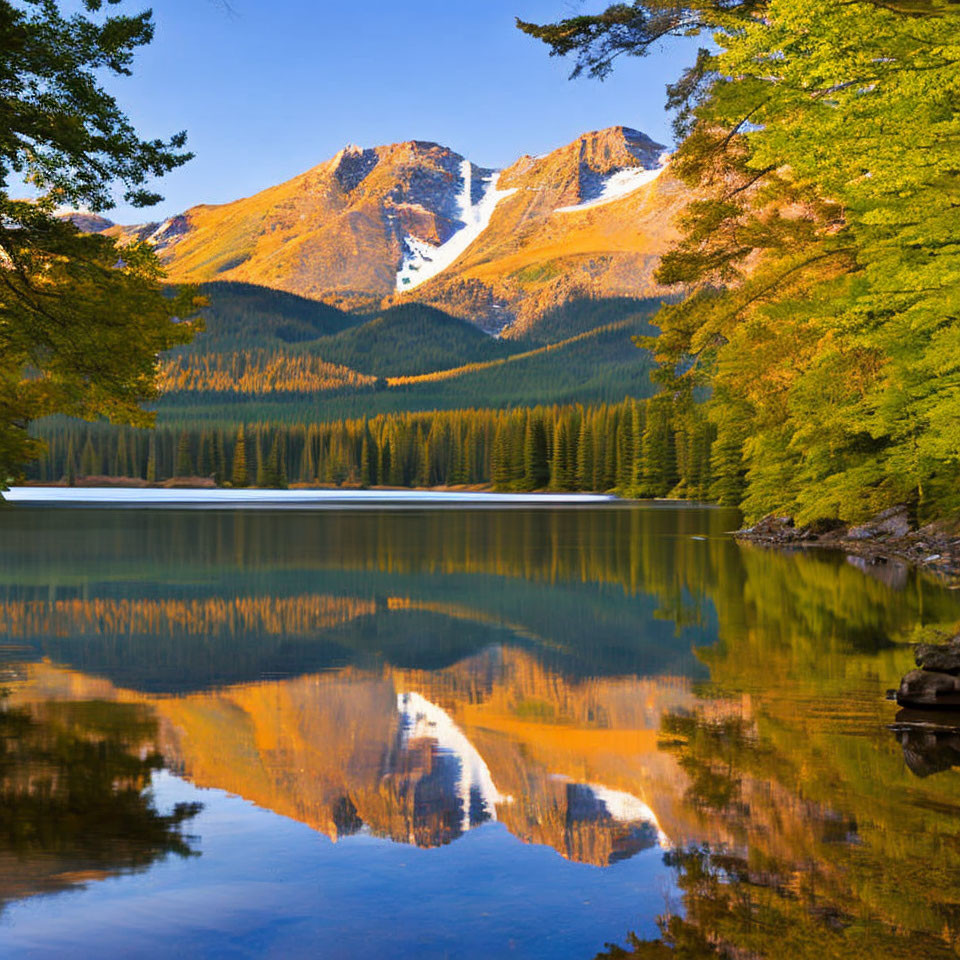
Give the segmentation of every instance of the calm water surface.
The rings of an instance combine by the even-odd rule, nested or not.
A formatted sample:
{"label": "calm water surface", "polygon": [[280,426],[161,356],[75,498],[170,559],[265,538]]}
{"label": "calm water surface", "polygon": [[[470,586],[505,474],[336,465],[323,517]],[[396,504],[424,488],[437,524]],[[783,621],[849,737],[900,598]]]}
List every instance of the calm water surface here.
{"label": "calm water surface", "polygon": [[960,594],[894,566],[866,568],[842,556],[775,553],[735,544],[726,533],[738,519],[727,511],[690,507],[619,505],[552,509],[159,510],[14,507],[0,512],[0,957],[553,958],[783,957],[788,958],[956,957],[960,948],[960,771],[960,739],[891,733],[896,711],[883,694],[911,664],[910,643],[957,630]]}

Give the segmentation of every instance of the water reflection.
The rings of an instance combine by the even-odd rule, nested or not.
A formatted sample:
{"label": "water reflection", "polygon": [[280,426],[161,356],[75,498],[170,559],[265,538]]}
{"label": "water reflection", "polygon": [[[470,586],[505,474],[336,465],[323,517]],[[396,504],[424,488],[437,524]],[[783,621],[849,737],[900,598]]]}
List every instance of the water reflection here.
{"label": "water reflection", "polygon": [[172,697],[114,687],[109,681],[43,662],[29,665],[11,697],[13,705],[67,701],[136,704],[156,720],[159,752],[167,766],[200,786],[221,788],[312,826],[335,840],[359,830],[422,847],[440,846],[487,821],[498,820],[523,841],[546,844],[573,861],[607,865],[667,838],[648,800],[675,776],[671,759],[656,750],[658,718],[662,710],[693,702],[689,683],[679,678],[566,681],[523,650],[497,646],[439,672],[385,667],[376,672],[350,668],[294,678],[238,685]]}
{"label": "water reflection", "polygon": [[[675,892],[661,908],[657,935],[652,910],[607,931],[605,956],[952,956],[960,941],[959,743],[942,730],[901,730],[883,693],[911,662],[909,643],[956,629],[960,596],[906,570],[878,578],[839,557],[740,548],[724,535],[736,518],[712,510],[615,508],[579,511],[270,514],[19,510],[0,516],[0,628],[10,672],[2,715],[1,783],[41,799],[32,819],[11,802],[0,844],[19,885],[0,888],[7,899],[199,849],[184,833],[195,810],[185,807],[159,814],[149,792],[150,776],[160,765],[200,788],[219,788],[339,841],[368,837],[420,848],[448,849],[497,824],[518,840],[594,869],[637,862],[656,848],[673,870]],[[91,751],[104,759],[96,786],[48,804],[52,784],[72,783],[64,764],[88,767]],[[381,847],[357,846],[350,855],[374,870]],[[585,931],[591,907],[583,903],[563,923]]]}
{"label": "water reflection", "polygon": [[157,811],[149,787],[152,773],[164,764],[157,747],[157,720],[146,706],[99,701],[26,700],[4,693],[0,699],[0,903],[38,893],[49,893],[112,874],[144,869],[170,854],[187,857],[195,853],[182,827],[200,810],[197,805],[181,804],[165,815]]}
{"label": "water reflection", "polygon": [[896,714],[895,721],[889,728],[902,747],[905,763],[912,773],[919,777],[927,777],[960,766],[960,713],[953,711],[924,711],[913,709],[901,709]]}

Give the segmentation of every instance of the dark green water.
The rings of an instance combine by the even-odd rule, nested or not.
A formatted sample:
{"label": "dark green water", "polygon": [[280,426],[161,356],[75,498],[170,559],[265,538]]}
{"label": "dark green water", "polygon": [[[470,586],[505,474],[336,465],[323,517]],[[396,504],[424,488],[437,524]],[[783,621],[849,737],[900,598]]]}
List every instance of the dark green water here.
{"label": "dark green water", "polygon": [[954,633],[960,623],[960,594],[896,566],[864,567],[843,556],[777,553],[737,545],[726,533],[738,519],[727,511],[690,507],[620,505],[574,509],[139,510],[14,508],[0,513],[0,957],[253,957],[953,957],[960,938],[960,744],[947,737],[899,739],[889,728],[897,711],[883,696],[911,664],[910,642]]}

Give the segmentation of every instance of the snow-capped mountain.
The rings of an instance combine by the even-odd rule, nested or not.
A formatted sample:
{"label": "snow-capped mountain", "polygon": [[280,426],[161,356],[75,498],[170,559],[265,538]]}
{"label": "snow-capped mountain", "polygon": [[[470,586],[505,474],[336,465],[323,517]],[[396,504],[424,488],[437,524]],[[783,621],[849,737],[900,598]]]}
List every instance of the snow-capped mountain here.
{"label": "snow-capped mountain", "polygon": [[482,168],[449,148],[431,142],[413,141],[372,148],[346,147],[328,161],[287,182],[228,204],[197,206],[164,222],[125,227],[97,225],[98,230],[155,243],[173,281],[235,280],[286,291],[348,309],[374,309],[411,299],[427,302],[504,335],[519,334],[547,310],[583,296],[646,296],[661,292],[651,277],[661,254],[673,238],[672,218],[685,200],[685,191],[670,175],[665,148],[638,131],[621,126],[589,133],[541,157],[523,156],[504,170]]}

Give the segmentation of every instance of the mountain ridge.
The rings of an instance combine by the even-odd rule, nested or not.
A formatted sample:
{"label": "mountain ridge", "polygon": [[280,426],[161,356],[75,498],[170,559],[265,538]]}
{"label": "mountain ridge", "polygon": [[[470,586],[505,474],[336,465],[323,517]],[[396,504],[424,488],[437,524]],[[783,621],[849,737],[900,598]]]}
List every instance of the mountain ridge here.
{"label": "mountain ridge", "polygon": [[670,293],[652,278],[660,257],[676,235],[671,223],[688,196],[670,172],[665,147],[633,128],[618,126],[588,133],[539,157],[524,155],[500,171],[484,167],[434,141],[412,140],[376,147],[346,146],[331,158],[282,183],[221,205],[199,204],[160,223],[121,226],[84,213],[67,214],[80,228],[128,239],[146,240],[155,246],[171,281],[203,283],[222,281],[241,282],[301,296],[353,312],[369,312],[416,301],[468,320],[489,333],[510,337],[531,335],[542,315],[573,300],[608,297],[649,297]]}

